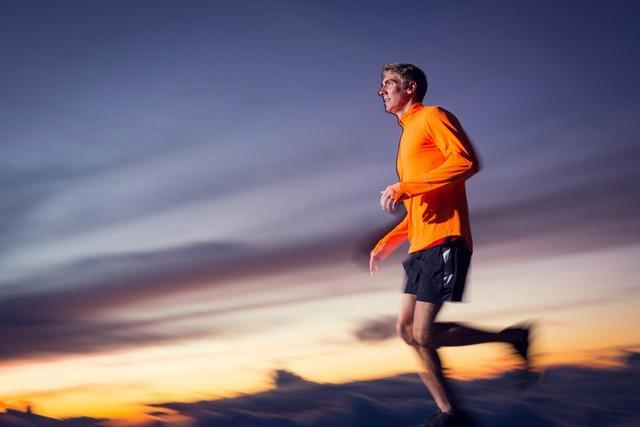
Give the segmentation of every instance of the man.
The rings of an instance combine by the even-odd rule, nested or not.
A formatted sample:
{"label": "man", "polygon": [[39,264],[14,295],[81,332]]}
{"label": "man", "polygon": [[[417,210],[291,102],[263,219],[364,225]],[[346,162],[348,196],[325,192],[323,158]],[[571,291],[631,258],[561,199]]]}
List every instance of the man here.
{"label": "man", "polygon": [[422,102],[427,90],[427,80],[423,71],[411,64],[387,64],[383,67],[381,88],[378,93],[383,99],[386,112],[395,115],[402,130],[396,165],[399,181],[383,190],[380,201],[381,207],[388,212],[395,212],[400,202],[404,204],[407,213],[403,220],[380,240],[370,253],[370,274],[376,272],[381,261],[408,239],[410,244],[409,255],[403,263],[406,274],[405,288],[396,327],[401,338],[416,350],[427,371],[418,373],[434,399],[439,411],[424,422],[423,426],[444,426],[461,425],[462,418],[446,384],[437,350],[441,346],[458,346],[489,342],[503,342],[511,344],[528,369],[529,328],[510,327],[498,332],[478,330],[456,323],[434,322],[444,302],[461,302],[473,247],[472,242],[464,181],[478,171],[478,162],[468,138],[456,118],[449,112],[437,106],[424,106]]}

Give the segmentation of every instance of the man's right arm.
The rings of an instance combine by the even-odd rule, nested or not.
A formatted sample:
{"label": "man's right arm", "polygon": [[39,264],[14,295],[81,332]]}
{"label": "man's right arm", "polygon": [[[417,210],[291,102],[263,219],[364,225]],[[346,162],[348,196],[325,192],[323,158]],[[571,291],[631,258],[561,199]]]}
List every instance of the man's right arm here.
{"label": "man's right arm", "polygon": [[399,182],[393,185],[391,197],[397,201],[417,196],[455,182],[469,178],[479,170],[479,164],[471,143],[456,117],[451,113],[441,107],[429,108],[425,124],[427,133],[445,158],[444,162],[434,169],[422,175],[419,181],[405,182]]}

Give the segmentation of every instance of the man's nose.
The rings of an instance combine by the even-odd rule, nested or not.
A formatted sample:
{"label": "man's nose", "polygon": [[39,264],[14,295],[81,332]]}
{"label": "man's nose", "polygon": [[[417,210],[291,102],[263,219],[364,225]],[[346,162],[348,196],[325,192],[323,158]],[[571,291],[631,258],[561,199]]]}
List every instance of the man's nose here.
{"label": "man's nose", "polygon": [[379,88],[378,94],[379,96],[383,96],[385,93],[383,88],[381,88],[380,90]]}

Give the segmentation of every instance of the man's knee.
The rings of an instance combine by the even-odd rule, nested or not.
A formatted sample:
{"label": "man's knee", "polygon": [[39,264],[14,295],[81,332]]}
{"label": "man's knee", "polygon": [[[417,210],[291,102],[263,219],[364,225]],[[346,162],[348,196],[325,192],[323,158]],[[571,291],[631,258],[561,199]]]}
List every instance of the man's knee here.
{"label": "man's knee", "polygon": [[435,349],[439,347],[437,333],[437,328],[429,327],[420,327],[413,330],[413,336],[417,344],[421,346]]}
{"label": "man's knee", "polygon": [[412,331],[412,323],[405,323],[397,322],[396,325],[396,331],[399,336],[409,345],[417,345],[414,339]]}

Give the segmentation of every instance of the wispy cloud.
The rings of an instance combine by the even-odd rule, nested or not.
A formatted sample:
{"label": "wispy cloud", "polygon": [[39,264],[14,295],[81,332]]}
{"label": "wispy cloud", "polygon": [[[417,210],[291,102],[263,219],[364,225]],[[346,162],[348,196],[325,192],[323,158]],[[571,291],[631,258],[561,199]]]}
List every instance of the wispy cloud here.
{"label": "wispy cloud", "polygon": [[[266,251],[243,245],[228,243],[209,243],[149,253],[126,254],[89,259],[48,271],[41,275],[10,283],[5,283],[0,301],[0,336],[3,342],[12,342],[11,346],[2,346],[0,358],[8,359],[40,355],[94,351],[190,338],[204,334],[216,335],[223,332],[214,326],[196,330],[182,327],[178,332],[170,332],[160,326],[181,320],[219,315],[231,312],[311,300],[329,296],[325,293],[311,293],[302,297],[283,294],[282,298],[259,303],[247,302],[201,310],[184,310],[181,314],[157,315],[145,320],[128,320],[116,321],[108,317],[111,310],[122,310],[143,303],[147,304],[174,295],[183,295],[196,290],[231,287],[234,282],[286,272],[291,274],[343,262],[351,254],[350,237],[344,236],[339,240],[328,240],[319,244],[296,245],[275,251]],[[332,297],[354,291],[346,288],[330,292]],[[231,331],[228,324],[223,330]]]}

